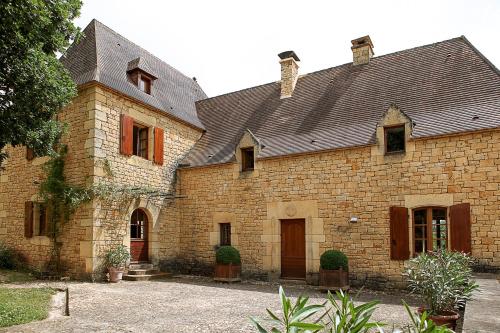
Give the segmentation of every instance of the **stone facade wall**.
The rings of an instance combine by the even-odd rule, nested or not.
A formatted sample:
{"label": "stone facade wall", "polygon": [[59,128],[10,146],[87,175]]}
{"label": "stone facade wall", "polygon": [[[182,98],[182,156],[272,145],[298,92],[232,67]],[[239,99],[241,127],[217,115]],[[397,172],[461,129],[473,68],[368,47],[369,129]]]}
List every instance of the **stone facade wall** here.
{"label": "stone facade wall", "polygon": [[[116,186],[148,188],[175,195],[174,186],[175,171],[179,162],[201,136],[201,131],[192,128],[109,90],[98,87],[96,91],[96,100],[94,118],[95,138],[88,144],[93,146],[94,156],[94,184],[111,183]],[[130,246],[130,217],[135,208],[143,208],[148,216],[149,230],[149,259],[156,263],[159,257],[174,256],[178,254],[178,219],[171,215],[177,213],[169,208],[175,199],[149,198],[141,198],[136,200],[121,202],[94,201],[94,239],[84,245],[92,249],[93,257],[93,270],[99,269],[101,255],[112,246],[119,244]],[[140,124],[149,127],[149,160],[136,156],[127,156],[120,154],[120,118],[122,114],[128,115]],[[153,127],[161,127],[164,131],[164,162],[162,166],[153,163]]]}
{"label": "stone facade wall", "polygon": [[[61,141],[69,146],[64,175],[69,183],[84,187],[95,186],[102,183],[110,183],[119,186],[148,188],[175,195],[174,185],[176,165],[200,137],[201,132],[122,96],[96,85],[80,89],[78,96],[59,115],[59,119],[68,124],[68,130]],[[68,266],[70,275],[87,278],[100,269],[103,253],[113,245],[123,244],[130,247],[130,217],[133,210],[141,206],[149,217],[149,248],[150,258],[157,261],[159,257],[171,257],[178,254],[178,212],[171,208],[174,199],[153,198],[148,200],[141,199],[125,202],[98,200],[82,205],[63,228],[60,238],[63,244],[61,255],[62,261]],[[27,161],[25,147],[7,147],[10,156],[5,165],[5,170],[0,172],[0,240],[17,249],[37,268],[44,269],[50,257],[52,247],[50,239],[45,236],[24,237],[24,201],[41,201],[37,194],[39,190],[38,185],[44,176],[42,166],[49,159],[45,157]],[[149,156],[152,157],[154,127],[164,128],[164,164],[159,166],[148,160],[135,156],[128,157],[120,154],[120,114],[129,115],[142,124],[150,127]]]}
{"label": "stone facade wall", "polygon": [[[24,237],[24,202],[29,201],[41,202],[39,195],[39,183],[44,179],[43,164],[48,161],[48,157],[38,157],[29,162],[26,158],[26,147],[7,147],[8,158],[5,163],[5,170],[0,171],[0,240],[10,246],[14,247],[26,257],[31,265],[38,269],[43,270],[49,260],[52,248],[51,240],[45,236]],[[59,115],[59,119],[68,125],[68,129],[62,140],[69,148],[65,166],[65,176],[70,184],[81,186],[89,185],[92,171],[92,164],[88,157],[88,151],[85,146],[85,142],[90,136],[90,128],[84,125],[86,118],[92,108],[94,92],[92,88],[84,88],[79,94]],[[64,225],[60,239],[63,243],[61,254],[62,261],[68,266],[70,274],[75,274],[85,271],[85,258],[81,257],[80,252],[79,241],[92,238],[91,218],[92,214],[90,205],[81,206],[70,220]]]}
{"label": "stone facade wall", "polygon": [[[306,222],[306,250],[308,277],[313,280],[319,266],[319,256],[326,249],[340,249],[349,256],[351,277],[362,283],[391,281],[400,282],[404,262],[390,260],[389,245],[389,206],[402,206],[412,208],[429,205],[449,205],[466,202],[472,205],[472,253],[483,265],[500,267],[500,206],[500,131],[487,131],[446,137],[409,140],[405,155],[385,156],[382,145],[383,128],[376,133],[380,143],[374,146],[257,160],[254,172],[242,174],[237,163],[206,167],[181,169],[179,173],[181,193],[187,197],[178,202],[181,229],[180,236],[181,251],[185,257],[191,257],[209,264],[214,262],[214,239],[218,222],[230,222],[242,257],[243,269],[246,273],[264,272],[279,275],[280,262],[279,235],[279,220],[286,218],[304,218]],[[395,109],[387,112],[380,125],[386,126],[395,123],[405,123],[409,134],[412,128],[406,117]],[[349,223],[351,217],[358,217],[358,223]]]}

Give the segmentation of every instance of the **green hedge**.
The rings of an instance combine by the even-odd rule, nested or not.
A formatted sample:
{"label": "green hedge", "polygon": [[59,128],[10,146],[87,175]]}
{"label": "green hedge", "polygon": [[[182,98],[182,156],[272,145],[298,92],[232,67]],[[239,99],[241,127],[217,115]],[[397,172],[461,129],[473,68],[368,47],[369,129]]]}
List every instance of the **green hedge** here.
{"label": "green hedge", "polygon": [[239,251],[235,248],[231,246],[221,246],[216,252],[216,262],[220,264],[240,264],[241,262],[240,255]]}
{"label": "green hedge", "polygon": [[320,264],[322,269],[329,270],[337,270],[341,268],[347,271],[348,269],[348,258],[343,252],[335,250],[327,250],[321,255],[320,260]]}

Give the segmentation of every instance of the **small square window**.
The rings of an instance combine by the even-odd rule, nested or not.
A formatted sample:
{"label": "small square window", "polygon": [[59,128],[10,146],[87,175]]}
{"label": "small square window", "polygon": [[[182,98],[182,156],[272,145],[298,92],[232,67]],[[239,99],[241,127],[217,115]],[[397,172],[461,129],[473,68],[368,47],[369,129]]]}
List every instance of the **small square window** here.
{"label": "small square window", "polygon": [[405,126],[403,125],[401,126],[397,126],[385,128],[385,150],[386,154],[397,153],[405,153]]}
{"label": "small square window", "polygon": [[254,151],[253,147],[249,147],[251,148],[245,148],[241,149],[242,165],[242,171],[250,171],[254,169]]}
{"label": "small square window", "polygon": [[133,155],[134,155],[148,159],[148,146],[149,132],[149,128],[134,123],[133,128]]}
{"label": "small square window", "polygon": [[231,244],[231,224],[229,223],[221,223],[220,226],[220,245],[223,246],[230,246]]}

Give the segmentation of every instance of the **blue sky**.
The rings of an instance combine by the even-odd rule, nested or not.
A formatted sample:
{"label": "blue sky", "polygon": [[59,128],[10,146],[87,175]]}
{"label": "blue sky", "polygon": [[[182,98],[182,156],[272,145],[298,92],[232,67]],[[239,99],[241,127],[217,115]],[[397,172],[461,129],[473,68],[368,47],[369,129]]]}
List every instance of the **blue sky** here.
{"label": "blue sky", "polygon": [[374,44],[376,56],[464,35],[487,57],[500,68],[500,0],[452,1],[401,1],[378,0],[374,1],[272,1],[254,0],[250,1],[224,0],[201,1],[187,0],[182,1],[124,0],[84,0],[81,17],[76,22],[82,29],[95,18],[157,56],[190,77],[195,76],[207,94],[213,96],[277,80],[280,74],[277,53],[287,50],[294,50],[301,59],[299,73],[306,73],[342,64],[351,61],[350,40],[369,34]]}

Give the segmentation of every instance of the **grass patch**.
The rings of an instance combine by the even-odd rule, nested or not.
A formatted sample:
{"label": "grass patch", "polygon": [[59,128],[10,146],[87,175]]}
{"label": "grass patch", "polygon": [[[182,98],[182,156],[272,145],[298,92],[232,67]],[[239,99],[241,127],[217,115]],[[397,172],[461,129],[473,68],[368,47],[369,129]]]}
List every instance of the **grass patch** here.
{"label": "grass patch", "polygon": [[31,274],[29,272],[23,271],[16,271],[12,270],[0,269],[0,283],[18,283],[34,281],[35,277]]}
{"label": "grass patch", "polygon": [[51,299],[51,296],[56,292],[52,289],[48,288],[0,288],[0,327],[4,327],[26,323],[37,320],[41,320],[47,318]]}

